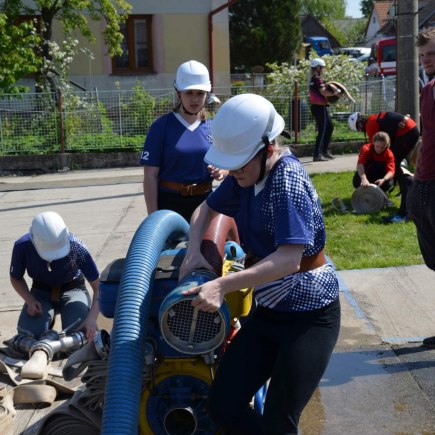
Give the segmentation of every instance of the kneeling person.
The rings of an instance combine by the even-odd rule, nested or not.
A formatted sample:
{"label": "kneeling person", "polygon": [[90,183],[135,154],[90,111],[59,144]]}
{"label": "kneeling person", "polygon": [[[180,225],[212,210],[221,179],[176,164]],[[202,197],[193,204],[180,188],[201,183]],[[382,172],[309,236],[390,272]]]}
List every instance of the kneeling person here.
{"label": "kneeling person", "polygon": [[[39,214],[33,219],[30,231],[15,242],[12,254],[10,270],[10,278],[12,286],[25,302],[20,315],[17,328],[19,333],[31,333],[35,339],[39,339],[40,335],[53,325],[56,311],[60,313],[62,322],[62,330],[73,324],[79,319],[83,320],[75,329],[85,332],[87,339],[91,340],[95,335],[97,330],[99,279],[99,271],[85,244],[77,237],[69,231],[61,216],[54,212],[49,211]],[[88,280],[93,290],[92,302],[85,284],[85,278]],[[24,277],[25,271],[33,281],[30,289]]]}
{"label": "kneeling person", "polygon": [[354,176],[353,181],[353,185],[356,189],[361,186],[366,188],[370,184],[375,184],[385,192],[389,191],[394,185],[395,162],[393,154],[390,149],[390,138],[386,132],[377,132],[373,138],[373,142],[363,145],[360,151],[357,164],[357,171]]}

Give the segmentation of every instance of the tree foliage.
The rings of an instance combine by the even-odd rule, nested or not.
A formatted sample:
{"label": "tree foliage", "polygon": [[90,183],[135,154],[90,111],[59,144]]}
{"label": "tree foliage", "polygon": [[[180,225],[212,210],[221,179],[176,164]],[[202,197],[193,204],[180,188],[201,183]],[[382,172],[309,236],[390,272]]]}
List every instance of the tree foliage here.
{"label": "tree foliage", "polygon": [[301,34],[299,20],[300,0],[242,0],[230,7],[230,54],[232,71],[249,71],[255,66],[259,65],[263,66],[270,62],[287,62],[291,61],[301,42]]}
{"label": "tree foliage", "polygon": [[361,11],[364,17],[368,17],[372,11],[374,0],[362,0],[360,1],[361,7]]}
{"label": "tree foliage", "polygon": [[[294,87],[295,81],[298,81],[301,95],[306,95],[308,92],[308,85],[311,73],[310,61],[318,55],[311,49],[309,59],[302,60],[295,66],[289,65],[284,63],[280,65],[276,63],[267,66],[273,71],[267,75],[268,89],[274,96],[292,95]],[[359,86],[365,75],[364,63],[360,62],[353,62],[348,55],[327,55],[322,57],[326,64],[322,77],[325,82],[332,80],[338,81],[344,84],[350,93],[356,97],[359,92]]]}
{"label": "tree foliage", "polygon": [[52,90],[54,85],[51,75],[57,73],[54,66],[52,72],[46,67],[52,61],[51,45],[54,21],[61,23],[65,39],[71,38],[74,32],[78,32],[90,41],[96,41],[91,31],[88,20],[103,21],[105,25],[103,36],[108,48],[109,55],[122,54],[121,44],[123,37],[120,31],[120,23],[124,21],[131,6],[126,0],[36,0],[29,2],[22,0],[3,0],[2,5],[2,10],[11,22],[24,15],[39,17],[39,24],[40,40],[35,54],[41,59],[41,65],[45,65],[45,70],[41,69],[39,75],[45,83],[49,83]]}
{"label": "tree foliage", "polygon": [[325,27],[338,41],[342,46],[349,46],[347,47],[365,45],[365,34],[367,23],[366,19],[347,19],[348,22],[346,26],[337,26],[335,21],[332,20],[325,23]]}
{"label": "tree foliage", "polygon": [[345,18],[346,4],[346,0],[305,0],[302,2],[301,13],[305,14],[309,14],[313,15],[316,19],[322,22],[325,20],[341,19]]}
{"label": "tree foliage", "polygon": [[14,25],[8,20],[6,15],[0,13],[0,93],[7,94],[19,92],[26,90],[20,86],[15,86],[16,82],[28,74],[35,73],[38,69],[40,63],[35,55],[34,49],[38,43],[39,39],[35,32],[32,23],[25,22],[18,25]]}

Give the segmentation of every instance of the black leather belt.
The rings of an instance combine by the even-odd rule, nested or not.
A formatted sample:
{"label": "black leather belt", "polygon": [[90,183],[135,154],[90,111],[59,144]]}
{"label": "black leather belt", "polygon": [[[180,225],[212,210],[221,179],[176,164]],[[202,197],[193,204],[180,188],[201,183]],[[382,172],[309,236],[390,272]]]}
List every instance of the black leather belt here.
{"label": "black leather belt", "polygon": [[74,279],[70,281],[57,286],[52,286],[45,283],[39,281],[33,280],[32,287],[37,289],[44,290],[52,291],[54,289],[58,289],[62,291],[70,290],[79,287],[83,286],[84,283],[85,285],[85,280],[83,276]]}

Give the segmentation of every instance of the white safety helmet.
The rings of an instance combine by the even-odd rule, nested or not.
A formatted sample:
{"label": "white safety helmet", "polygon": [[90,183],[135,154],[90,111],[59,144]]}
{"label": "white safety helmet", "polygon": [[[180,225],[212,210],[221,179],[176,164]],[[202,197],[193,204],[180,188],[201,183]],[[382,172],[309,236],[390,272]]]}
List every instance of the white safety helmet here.
{"label": "white safety helmet", "polygon": [[31,239],[36,250],[40,257],[47,261],[51,261],[65,257],[70,251],[69,231],[65,223],[60,215],[54,212],[49,211],[38,214],[33,220],[30,229],[30,233]]}
{"label": "white safety helmet", "polygon": [[217,113],[212,123],[211,129],[213,140],[213,144],[205,155],[205,162],[219,168],[233,170],[241,168],[253,158],[257,152],[283,132],[285,124],[284,120],[277,112],[271,102],[261,96],[253,94],[241,94],[231,98],[224,103]]}
{"label": "white safety helmet", "polygon": [[209,92],[211,91],[211,84],[208,70],[205,65],[201,63],[194,60],[190,60],[180,65],[178,69],[177,68],[176,78],[174,85],[177,91],[184,91],[193,89],[198,90]]}
{"label": "white safety helmet", "polygon": [[310,67],[312,68],[316,68],[318,66],[325,67],[326,65],[325,61],[324,60],[319,58],[316,58],[310,61]]}
{"label": "white safety helmet", "polygon": [[360,118],[360,112],[353,112],[348,118],[348,124],[350,129],[354,131],[358,131],[357,124],[357,123]]}

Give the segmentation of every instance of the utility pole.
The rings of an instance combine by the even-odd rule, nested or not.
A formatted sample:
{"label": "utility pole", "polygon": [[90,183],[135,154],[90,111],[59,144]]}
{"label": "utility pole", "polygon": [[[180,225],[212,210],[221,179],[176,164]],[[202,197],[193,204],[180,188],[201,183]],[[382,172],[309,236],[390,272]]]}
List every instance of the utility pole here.
{"label": "utility pole", "polygon": [[418,124],[419,116],[419,87],[418,64],[418,53],[415,44],[416,38],[418,31],[418,0],[397,0],[397,59],[396,63],[397,71],[396,108],[397,112],[410,115]]}

